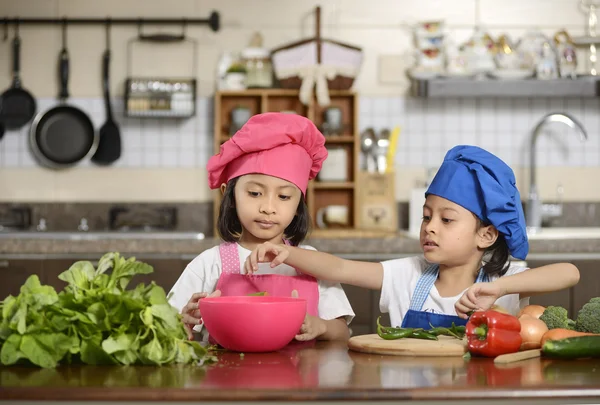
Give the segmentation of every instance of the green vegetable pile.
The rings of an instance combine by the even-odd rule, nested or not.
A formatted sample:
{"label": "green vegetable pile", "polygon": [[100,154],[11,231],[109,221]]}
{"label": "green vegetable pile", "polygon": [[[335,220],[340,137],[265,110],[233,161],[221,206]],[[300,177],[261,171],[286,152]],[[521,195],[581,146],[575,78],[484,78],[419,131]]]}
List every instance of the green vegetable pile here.
{"label": "green vegetable pile", "polygon": [[600,297],[593,298],[581,308],[578,314],[575,324],[575,330],[582,332],[595,333],[600,333]]}
{"label": "green vegetable pile", "polygon": [[154,269],[149,265],[137,260],[133,257],[126,259],[117,253],[107,253],[100,260],[96,269],[89,261],[76,261],[69,269],[59,275],[59,279],[69,284],[58,294],[52,286],[41,285],[37,275],[30,276],[21,288],[18,297],[9,296],[0,303],[0,362],[5,365],[29,363],[46,368],[55,367],[59,364],[82,363],[96,365],[128,365],[132,364],[163,365],[177,363],[198,363],[213,359],[198,342],[188,340],[180,315],[168,302],[164,290],[153,282],[149,285],[139,284],[135,289],[125,290],[131,279],[136,274],[150,274]]}
{"label": "green vegetable pile", "polygon": [[546,324],[549,329],[561,328],[590,333],[600,333],[600,297],[594,297],[579,310],[575,321],[568,318],[568,314],[566,309],[558,306],[548,306],[540,317],[540,319]]}
{"label": "green vegetable pile", "polygon": [[377,334],[382,338],[386,340],[395,340],[404,338],[408,338],[428,340],[438,340],[438,336],[449,336],[458,339],[464,339],[466,328],[465,326],[456,326],[453,322],[451,328],[441,327],[434,327],[430,324],[430,329],[426,330],[419,328],[412,328],[390,327],[381,325],[380,320],[381,317],[377,317]]}
{"label": "green vegetable pile", "polygon": [[568,318],[568,312],[565,308],[557,306],[548,306],[540,317],[539,319],[543,321],[549,329],[555,329],[559,328],[572,330],[575,326],[575,322]]}

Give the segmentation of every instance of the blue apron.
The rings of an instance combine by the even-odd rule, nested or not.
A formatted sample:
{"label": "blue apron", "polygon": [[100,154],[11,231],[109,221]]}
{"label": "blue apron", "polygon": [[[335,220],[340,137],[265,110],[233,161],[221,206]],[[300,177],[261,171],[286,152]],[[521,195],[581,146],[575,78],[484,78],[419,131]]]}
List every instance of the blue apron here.
{"label": "blue apron", "polygon": [[[423,306],[439,274],[439,265],[433,263],[425,271],[418,280],[409,308],[403,319],[401,327],[406,328],[416,328],[429,329],[432,327],[451,327],[453,322],[456,326],[466,325],[467,321],[455,315],[448,315],[422,311]],[[481,269],[475,282],[489,282],[489,276]]]}

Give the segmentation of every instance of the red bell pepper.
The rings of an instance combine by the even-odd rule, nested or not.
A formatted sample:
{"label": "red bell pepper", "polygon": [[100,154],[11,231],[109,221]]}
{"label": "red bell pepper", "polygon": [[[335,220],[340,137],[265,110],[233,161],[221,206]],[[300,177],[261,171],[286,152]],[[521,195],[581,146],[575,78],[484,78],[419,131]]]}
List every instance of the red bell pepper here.
{"label": "red bell pepper", "polygon": [[467,345],[468,351],[472,354],[487,357],[495,357],[499,355],[517,352],[520,348],[522,341],[520,333],[521,325],[517,317],[492,310],[475,312],[470,318],[466,326]]}

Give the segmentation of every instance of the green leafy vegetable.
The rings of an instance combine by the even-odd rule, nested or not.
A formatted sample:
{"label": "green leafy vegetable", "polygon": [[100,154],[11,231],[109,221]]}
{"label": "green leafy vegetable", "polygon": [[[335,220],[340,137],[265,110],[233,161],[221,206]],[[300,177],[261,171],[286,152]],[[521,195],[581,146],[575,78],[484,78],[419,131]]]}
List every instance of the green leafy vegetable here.
{"label": "green leafy vegetable", "polygon": [[4,365],[30,363],[47,369],[62,364],[80,362],[97,365],[112,364],[142,364],[161,365],[177,363],[202,363],[215,360],[199,343],[187,340],[187,335],[179,314],[168,302],[164,290],[153,282],[149,285],[139,284],[133,289],[126,289],[134,275],[152,273],[152,267],[131,257],[126,259],[117,252],[104,254],[95,269],[91,262],[78,261],[57,277],[68,284],[58,295],[53,287],[42,285],[37,275],[30,276],[21,288],[18,297],[9,296],[0,303],[0,362]]}
{"label": "green leafy vegetable", "polygon": [[575,330],[580,332],[584,332],[600,334],[600,297],[593,298],[581,308],[576,319]]}
{"label": "green leafy vegetable", "polygon": [[568,318],[568,313],[566,309],[562,307],[556,306],[548,306],[540,317],[539,319],[543,321],[547,325],[548,329],[557,329],[557,328],[573,330],[575,323],[574,321]]}

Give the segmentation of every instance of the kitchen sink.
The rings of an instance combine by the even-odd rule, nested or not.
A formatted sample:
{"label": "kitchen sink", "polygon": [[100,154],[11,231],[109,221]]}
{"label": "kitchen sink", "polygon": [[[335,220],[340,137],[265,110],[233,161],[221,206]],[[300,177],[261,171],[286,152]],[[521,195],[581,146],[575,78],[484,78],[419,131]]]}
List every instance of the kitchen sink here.
{"label": "kitchen sink", "polygon": [[548,227],[546,228],[542,228],[535,233],[528,233],[528,237],[530,240],[559,239],[600,239],[600,227]]}
{"label": "kitchen sink", "polygon": [[155,232],[141,231],[137,232],[131,231],[104,231],[82,232],[62,232],[18,231],[10,231],[8,232],[0,232],[0,239],[47,239],[60,240],[83,241],[126,239],[156,239],[179,240],[202,240],[206,237],[203,233],[193,232],[175,232],[163,231]]}

